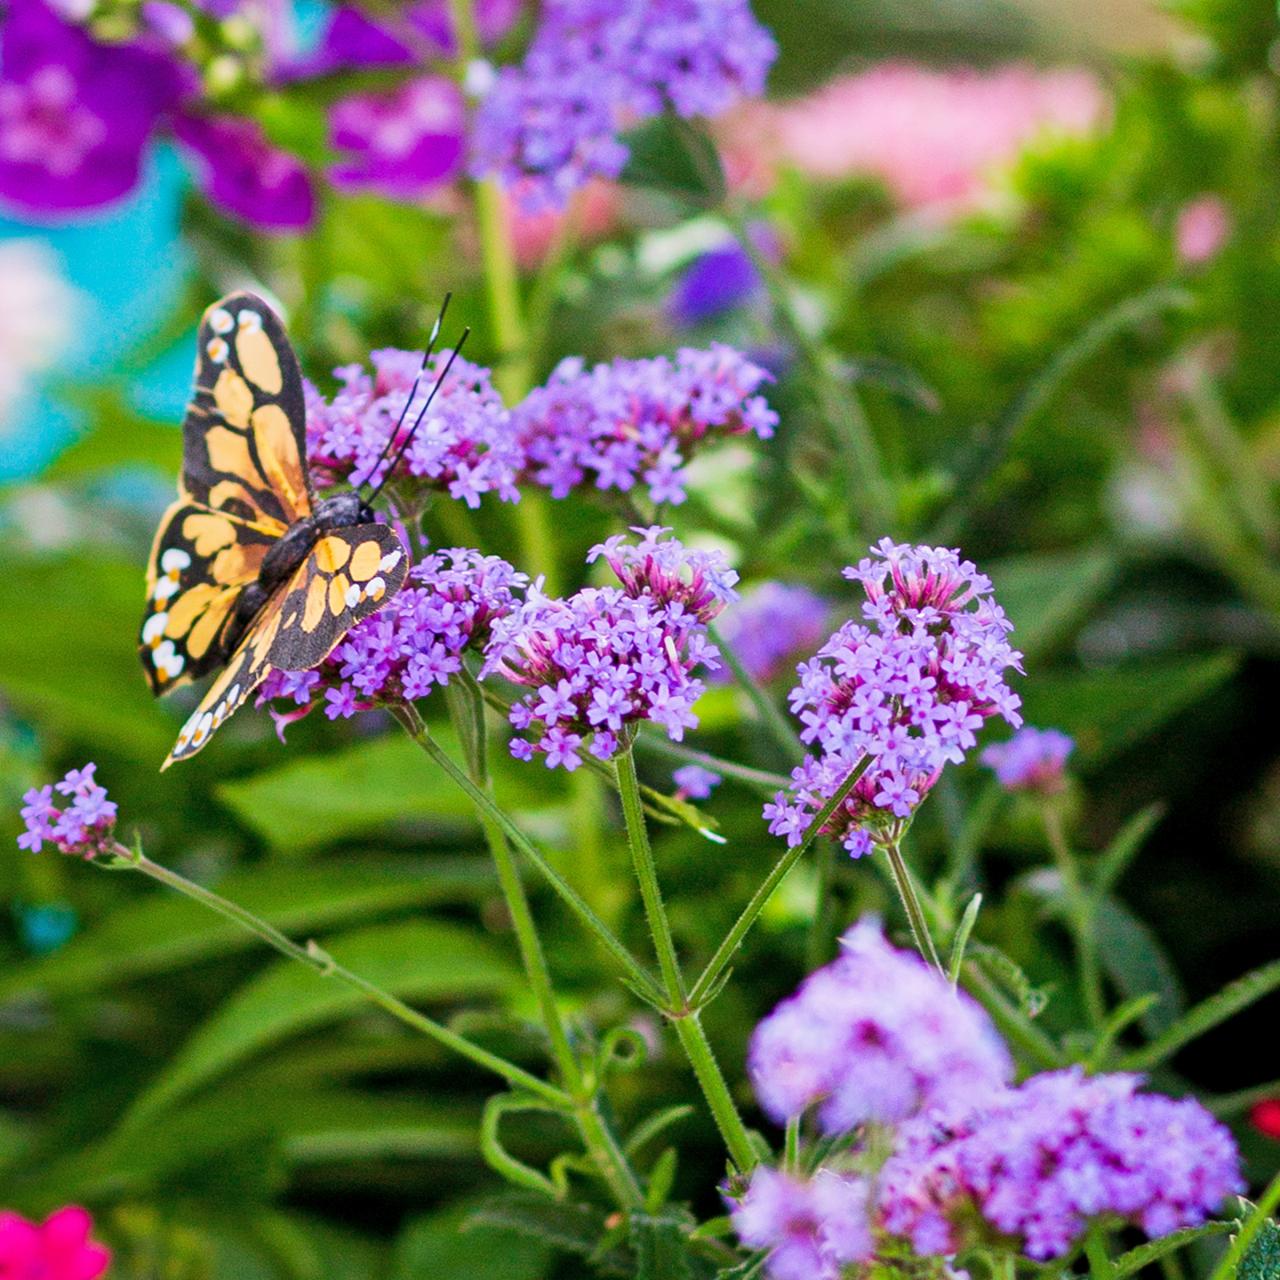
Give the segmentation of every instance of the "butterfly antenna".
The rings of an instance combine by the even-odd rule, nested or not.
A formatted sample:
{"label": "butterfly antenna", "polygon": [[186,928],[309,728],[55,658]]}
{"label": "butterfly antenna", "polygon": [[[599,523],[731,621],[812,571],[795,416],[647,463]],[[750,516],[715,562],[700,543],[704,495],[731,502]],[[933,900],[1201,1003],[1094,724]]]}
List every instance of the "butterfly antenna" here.
{"label": "butterfly antenna", "polygon": [[467,326],[462,332],[443,369],[437,377],[424,403],[403,443],[390,463],[382,480],[365,501],[367,505],[371,504],[385,486],[402,459],[423,421],[433,401],[449,374],[471,331]]}
{"label": "butterfly antenna", "polygon": [[[389,454],[411,407],[439,336],[452,295],[450,291],[444,295],[440,309],[431,330],[421,364],[399,417],[368,477],[364,483],[371,483]],[[367,501],[372,501],[372,497],[381,489],[380,484]]]}

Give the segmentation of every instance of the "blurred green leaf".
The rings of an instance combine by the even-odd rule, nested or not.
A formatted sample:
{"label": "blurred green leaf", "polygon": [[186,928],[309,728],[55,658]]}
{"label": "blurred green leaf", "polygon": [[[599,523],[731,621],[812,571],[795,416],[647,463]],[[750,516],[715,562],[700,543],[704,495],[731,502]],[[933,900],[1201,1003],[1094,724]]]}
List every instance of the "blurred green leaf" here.
{"label": "blurred green leaf", "polygon": [[636,1280],[691,1280],[694,1272],[685,1242],[685,1233],[680,1222],[670,1215],[654,1216],[632,1212],[629,1219],[630,1238],[637,1257]]}
{"label": "blurred green leaf", "polygon": [[[1176,1231],[1128,1251],[1114,1260],[1114,1280],[1122,1280],[1159,1261],[1162,1257],[1201,1240],[1228,1233],[1236,1227],[1237,1223],[1213,1221],[1199,1226]],[[1273,1280],[1280,1275],[1280,1256],[1277,1256],[1277,1268],[1254,1280]],[[1237,1280],[1246,1280],[1242,1269]]]}
{"label": "blurred green leaf", "polygon": [[624,136],[631,153],[620,180],[630,185],[652,187],[697,206],[709,206],[719,203],[725,195],[727,184],[717,148],[707,134],[697,126],[670,112],[646,122]]}
{"label": "blurred green leaf", "polygon": [[[218,883],[218,892],[287,932],[325,927],[407,907],[476,899],[493,884],[493,874],[486,860],[440,856],[434,859],[365,857],[358,860],[329,860],[319,865],[267,865],[234,872]],[[0,978],[0,1002],[24,995],[72,991],[85,992],[261,944],[251,933],[191,900],[159,892],[121,906],[99,924],[49,956],[11,967]]]}
{"label": "blurred green leaf", "polygon": [[486,1199],[470,1214],[469,1223],[506,1229],[560,1250],[591,1258],[594,1269],[605,1276],[634,1276],[634,1262],[623,1250],[611,1249],[602,1254],[597,1252],[601,1239],[606,1234],[605,1213],[594,1206],[566,1201],[556,1201],[535,1193],[513,1192]]}
{"label": "blurred green leaf", "polygon": [[[182,436],[175,424],[147,418],[131,407],[122,387],[108,383],[89,387],[74,387],[65,394],[69,400],[84,411],[94,425],[64,448],[43,472],[43,480],[58,481],[134,466],[144,466],[173,477],[175,485],[182,459]],[[134,595],[140,597],[142,570],[139,565]]]}
{"label": "blurred green leaf", "polygon": [[[155,1112],[254,1054],[287,1037],[338,1018],[368,1004],[358,991],[326,979],[297,962],[281,959],[239,989],[200,1026],[147,1091],[136,1101],[130,1117],[135,1120]],[[404,998],[447,1000],[512,991],[518,984],[518,974],[493,943],[460,926],[431,921],[416,921],[375,926],[325,941],[323,946],[337,961],[380,988]]]}
{"label": "blurred green leaf", "polygon": [[1099,903],[1094,916],[1094,929],[1099,958],[1108,976],[1127,1001],[1152,993],[1158,1000],[1142,1012],[1139,1021],[1148,1037],[1162,1034],[1184,1010],[1184,995],[1176,970],[1152,930],[1113,897],[1107,897]]}
{"label": "blurred green leaf", "polygon": [[392,1280],[443,1280],[454,1277],[464,1280],[538,1280],[547,1273],[551,1263],[551,1250],[544,1244],[516,1231],[469,1220],[471,1211],[465,1205],[415,1220],[406,1227],[396,1245],[392,1269]]}

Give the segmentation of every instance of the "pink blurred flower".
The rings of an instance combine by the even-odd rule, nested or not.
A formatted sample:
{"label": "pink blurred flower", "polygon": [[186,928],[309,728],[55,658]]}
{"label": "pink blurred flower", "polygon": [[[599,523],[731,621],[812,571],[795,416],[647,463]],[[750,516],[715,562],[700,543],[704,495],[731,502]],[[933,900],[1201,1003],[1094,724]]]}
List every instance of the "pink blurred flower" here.
{"label": "pink blurred flower", "polygon": [[577,219],[577,238],[584,241],[596,240],[607,234],[616,224],[621,204],[621,193],[616,183],[596,180],[587,184],[576,196],[574,204],[567,210],[548,209],[537,212],[527,212],[513,199],[507,200],[508,210],[517,259],[523,267],[534,266],[544,259],[556,241],[567,219]]}
{"label": "pink blurred flower", "polygon": [[1026,144],[1041,133],[1082,134],[1097,126],[1106,112],[1106,95],[1088,72],[1070,69],[1043,71],[1018,63],[988,71],[969,68],[941,71],[901,62],[888,62],[834,81],[808,97],[779,105],[754,104],[738,115],[724,136],[728,172],[735,185],[758,189],[775,164],[785,163],[817,178],[838,179],[860,174],[878,177],[903,206],[945,216],[972,207],[990,192],[991,173],[1012,161]]}
{"label": "pink blurred flower", "polygon": [[1204,194],[1185,204],[1178,213],[1175,226],[1175,246],[1179,258],[1185,265],[1197,265],[1212,259],[1220,250],[1231,230],[1231,216],[1223,200],[1216,195]]}
{"label": "pink blurred flower", "polygon": [[67,1206],[53,1213],[40,1224],[32,1223],[12,1211],[0,1211],[0,1276],[5,1280],[97,1280],[108,1268],[111,1257],[109,1249],[88,1239],[93,1223],[89,1213],[79,1206]]}

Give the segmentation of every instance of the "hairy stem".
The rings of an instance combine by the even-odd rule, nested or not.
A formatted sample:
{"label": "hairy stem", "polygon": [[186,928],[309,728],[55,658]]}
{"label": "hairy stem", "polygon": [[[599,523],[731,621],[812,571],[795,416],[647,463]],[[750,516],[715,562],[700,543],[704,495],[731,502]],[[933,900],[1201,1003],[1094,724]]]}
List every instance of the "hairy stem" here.
{"label": "hairy stem", "polygon": [[945,978],[949,980],[947,970],[942,963],[935,946],[919,898],[897,841],[887,844],[886,849],[893,875],[894,882],[908,918],[917,950]]}

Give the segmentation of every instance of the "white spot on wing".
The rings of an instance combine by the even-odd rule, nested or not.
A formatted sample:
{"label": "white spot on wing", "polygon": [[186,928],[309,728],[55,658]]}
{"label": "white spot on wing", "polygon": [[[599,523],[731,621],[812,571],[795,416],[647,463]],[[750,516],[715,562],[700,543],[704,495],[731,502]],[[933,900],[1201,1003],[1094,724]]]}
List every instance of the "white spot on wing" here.
{"label": "white spot on wing", "polygon": [[225,308],[218,307],[209,314],[209,323],[214,332],[221,335],[228,333],[235,324],[231,315]]}
{"label": "white spot on wing", "polygon": [[229,347],[225,340],[219,337],[215,337],[206,344],[206,352],[210,360],[219,364],[226,362],[229,352]]}
{"label": "white spot on wing", "polygon": [[158,612],[151,615],[145,623],[142,629],[141,637],[144,643],[154,647],[159,644],[163,636],[164,629],[167,623],[167,612]]}
{"label": "white spot on wing", "polygon": [[160,568],[167,573],[175,572],[189,567],[191,563],[191,557],[188,552],[179,548],[169,548],[163,554],[160,561]]}
{"label": "white spot on wing", "polygon": [[386,589],[386,583],[382,577],[376,576],[369,581],[365,587],[365,594],[367,598],[377,601],[381,599],[385,593]]}
{"label": "white spot on wing", "polygon": [[237,321],[240,327],[251,329],[261,329],[263,324],[261,315],[257,312],[247,308],[239,311],[237,315]]}
{"label": "white spot on wing", "polygon": [[396,567],[402,558],[403,553],[399,550],[395,550],[383,556],[379,563],[379,570],[383,573],[389,572]]}
{"label": "white spot on wing", "polygon": [[353,583],[348,588],[344,597],[347,608],[353,608],[358,605],[363,597],[363,592],[359,585]]}

